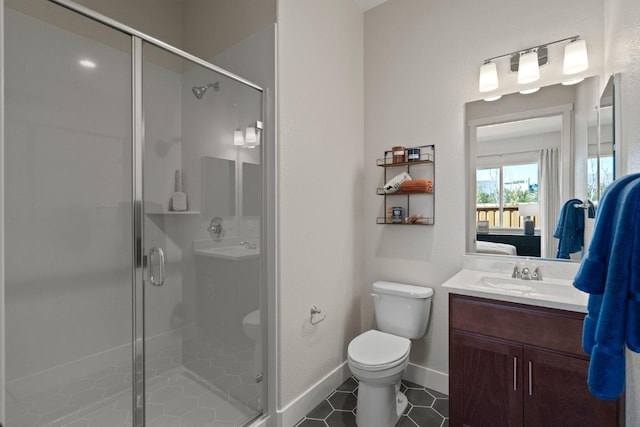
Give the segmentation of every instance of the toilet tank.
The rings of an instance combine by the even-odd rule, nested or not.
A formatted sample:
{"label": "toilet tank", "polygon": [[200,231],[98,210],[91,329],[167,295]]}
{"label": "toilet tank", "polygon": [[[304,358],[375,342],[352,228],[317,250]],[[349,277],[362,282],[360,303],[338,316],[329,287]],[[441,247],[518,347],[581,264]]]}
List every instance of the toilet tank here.
{"label": "toilet tank", "polygon": [[425,334],[429,318],[433,289],[426,287],[383,281],[376,281],[372,287],[373,291],[375,314],[378,330],[410,339],[420,338]]}

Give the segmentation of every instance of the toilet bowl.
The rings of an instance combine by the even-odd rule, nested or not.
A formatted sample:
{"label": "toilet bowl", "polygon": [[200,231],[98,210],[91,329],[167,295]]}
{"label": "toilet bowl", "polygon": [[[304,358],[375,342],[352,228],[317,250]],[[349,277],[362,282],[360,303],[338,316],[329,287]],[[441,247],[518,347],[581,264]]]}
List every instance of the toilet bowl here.
{"label": "toilet bowl", "polygon": [[[359,381],[357,411],[357,426],[385,427],[395,425],[399,417],[404,411],[408,403],[403,394],[399,393],[400,381],[408,364],[409,355],[411,344],[410,340],[375,330],[369,330],[352,340],[348,348],[348,365],[353,375]],[[395,402],[395,405],[381,404],[381,402]]]}
{"label": "toilet bowl", "polygon": [[356,424],[360,427],[393,427],[397,422],[408,405],[407,397],[400,391],[400,383],[408,363],[412,339],[420,338],[425,334],[430,310],[430,301],[434,291],[430,288],[387,282],[374,282],[373,287],[375,314],[379,330],[372,329],[361,334],[353,339],[348,346],[348,365],[354,377],[359,381],[357,401]]}
{"label": "toilet bowl", "polygon": [[257,382],[261,381],[262,375],[262,359],[261,352],[262,354],[261,336],[260,313],[258,309],[247,314],[242,320],[243,330],[246,336],[254,342],[254,360],[252,373]]}

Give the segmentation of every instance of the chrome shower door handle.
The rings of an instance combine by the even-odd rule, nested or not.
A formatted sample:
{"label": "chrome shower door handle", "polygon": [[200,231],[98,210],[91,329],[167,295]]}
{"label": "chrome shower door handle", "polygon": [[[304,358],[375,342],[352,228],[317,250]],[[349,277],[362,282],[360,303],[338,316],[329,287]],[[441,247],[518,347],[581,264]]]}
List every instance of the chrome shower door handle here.
{"label": "chrome shower door handle", "polygon": [[[149,253],[149,265],[148,267],[149,279],[152,285],[160,287],[164,284],[165,278],[165,256],[162,248],[157,247],[153,247]],[[157,259],[157,265],[158,275],[155,274],[155,266],[156,262],[155,258]],[[153,255],[157,255],[156,257]]]}

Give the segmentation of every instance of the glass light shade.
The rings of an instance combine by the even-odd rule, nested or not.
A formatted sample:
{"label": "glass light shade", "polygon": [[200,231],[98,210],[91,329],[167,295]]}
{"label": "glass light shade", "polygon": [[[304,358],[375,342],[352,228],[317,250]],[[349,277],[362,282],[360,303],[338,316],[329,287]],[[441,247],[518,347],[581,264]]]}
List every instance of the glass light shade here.
{"label": "glass light shade", "polygon": [[245,129],[245,137],[244,137],[246,145],[257,145],[257,137],[256,128],[251,126],[250,126]]}
{"label": "glass light shade", "polygon": [[488,92],[497,89],[499,86],[496,63],[491,62],[483,64],[480,68],[479,89],[480,92]]}
{"label": "glass light shade", "polygon": [[484,101],[490,102],[498,100],[503,96],[501,95],[495,95],[497,96],[493,96],[484,98]]}
{"label": "glass light shade", "polygon": [[540,87],[535,87],[537,88],[533,88],[520,91],[520,93],[525,95],[534,93],[540,90]]}
{"label": "glass light shade", "polygon": [[239,129],[234,132],[234,145],[237,146],[243,146],[245,142],[244,140],[244,136],[241,130]]}
{"label": "glass light shade", "polygon": [[538,56],[537,51],[533,51],[521,55],[519,59],[518,80],[518,84],[525,84],[533,82],[538,80],[540,76],[538,61]]}
{"label": "glass light shade", "polygon": [[583,71],[587,69],[589,65],[588,62],[588,57],[585,40],[577,40],[570,43],[565,46],[564,62],[563,67],[563,73],[567,75],[575,74]]}
{"label": "glass light shade", "polygon": [[562,86],[563,85],[567,86],[576,84],[582,82],[584,79],[584,77],[581,78],[573,79],[562,82]]}

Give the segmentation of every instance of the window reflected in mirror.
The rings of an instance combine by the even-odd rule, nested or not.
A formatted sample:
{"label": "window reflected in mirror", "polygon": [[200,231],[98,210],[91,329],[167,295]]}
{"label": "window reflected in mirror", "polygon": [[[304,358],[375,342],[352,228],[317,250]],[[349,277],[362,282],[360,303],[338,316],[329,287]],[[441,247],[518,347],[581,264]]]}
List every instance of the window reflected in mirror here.
{"label": "window reflected in mirror", "polygon": [[[477,168],[476,173],[476,221],[488,221],[489,228],[522,228],[524,219],[519,212],[520,204],[538,204],[538,163],[512,164],[505,162],[500,162],[502,156],[497,156],[494,160],[501,164],[497,167],[491,168]],[[534,215],[532,218],[537,227],[539,215]]]}

